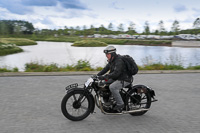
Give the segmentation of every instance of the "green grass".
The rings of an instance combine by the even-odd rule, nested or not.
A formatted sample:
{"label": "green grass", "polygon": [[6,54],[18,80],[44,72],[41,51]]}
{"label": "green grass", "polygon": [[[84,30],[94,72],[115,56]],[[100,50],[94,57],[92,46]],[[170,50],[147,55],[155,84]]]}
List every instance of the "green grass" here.
{"label": "green grass", "polygon": [[139,40],[123,39],[119,39],[103,38],[94,38],[94,40],[98,40],[104,42],[108,44],[112,44],[127,45],[143,45],[158,46],[171,46],[171,42],[173,41],[158,40]]}
{"label": "green grass", "polygon": [[35,35],[31,36],[30,36],[27,38],[37,41],[47,41],[64,42],[73,42],[85,40],[94,40],[103,42],[107,44],[111,44],[128,45],[142,45],[159,46],[171,46],[171,42],[173,41],[167,40],[168,41],[164,40],[140,40],[124,39],[120,39],[104,38],[81,38],[77,36],[61,36],[57,37],[51,36],[45,36],[39,35],[41,36]]}
{"label": "green grass", "polygon": [[127,45],[142,45],[159,46],[171,46],[172,41],[170,40],[139,40],[125,39],[121,39],[103,38],[82,38],[78,36],[68,36],[64,35],[56,37],[55,37],[52,35],[36,35],[34,34],[32,35],[14,36],[8,35],[10,36],[3,36],[6,37],[10,37],[22,39],[26,38],[31,40],[38,41],[44,41],[61,42],[72,42],[72,43],[76,41],[89,40],[95,40],[103,42],[108,44],[112,44]]}
{"label": "green grass", "polygon": [[92,40],[96,40],[107,43],[108,44],[125,44],[129,41],[126,39],[119,39],[105,38],[91,38]]}
{"label": "green grass", "polygon": [[[76,64],[63,66],[59,66],[59,65],[54,63],[50,64],[43,64],[36,62],[27,63],[25,66],[25,72],[60,72],[77,71],[98,71],[102,70],[102,67],[92,68],[89,62],[90,61],[79,60]],[[200,65],[196,66],[190,66],[186,68],[180,65],[176,65],[166,64],[156,63],[154,64],[139,66],[139,70],[200,70]],[[10,70],[6,68],[0,68],[0,72],[17,72],[18,70],[18,68],[14,68],[11,70]]]}
{"label": "green grass", "polygon": [[50,36],[40,35],[33,35],[31,36],[26,36],[24,37],[35,41],[45,41],[60,42],[71,42],[80,41],[84,39],[77,36],[62,36],[56,37],[52,36],[48,35]]}
{"label": "green grass", "polygon": [[15,44],[18,46],[35,45],[38,44],[34,41],[29,39],[23,38],[0,38],[0,42],[6,44]]}
{"label": "green grass", "polygon": [[107,46],[107,44],[103,42],[95,40],[84,40],[80,41],[77,41],[72,44],[72,46],[81,47],[102,47]]}
{"label": "green grass", "polygon": [[196,65],[198,66],[190,66],[186,69],[191,70],[200,70],[200,65]]}
{"label": "green grass", "polygon": [[137,45],[143,45],[158,46],[171,46],[172,41],[158,40],[126,40],[128,41],[124,44]]}
{"label": "green grass", "polygon": [[0,56],[11,54],[20,52],[24,51],[22,49],[18,47],[14,44],[4,44],[0,43]]}
{"label": "green grass", "polygon": [[23,52],[23,50],[17,46],[33,45],[35,45],[38,44],[34,41],[29,39],[21,38],[0,38],[0,56],[2,56],[15,53]]}
{"label": "green grass", "polygon": [[47,65],[45,64],[41,64],[37,62],[35,62],[27,63],[25,66],[25,72],[58,72],[75,71],[98,71],[102,69],[101,67],[93,68],[91,66],[89,62],[90,61],[79,60],[76,64],[63,66],[57,66],[59,65],[54,63],[52,64]]}
{"label": "green grass", "polygon": [[155,64],[140,66],[139,65],[139,70],[184,70],[189,68],[184,68],[184,67],[180,65],[166,64],[157,63]]}
{"label": "green grass", "polygon": [[8,69],[7,67],[2,67],[4,68],[0,68],[0,72],[18,72],[18,68],[16,68],[16,67],[12,69]]}
{"label": "green grass", "polygon": [[[76,63],[78,64],[62,66],[61,67],[56,64],[52,64],[46,65],[48,64],[42,64],[35,62],[27,63],[25,66],[25,72],[60,72],[77,71],[98,71],[102,70],[102,67],[92,68],[89,62],[87,61],[80,60]],[[196,66],[190,66],[186,68],[185,68],[180,65],[176,65],[158,64],[151,64],[153,65],[137,66],[139,67],[139,71],[142,70],[200,70],[200,65]],[[0,68],[0,72],[18,72],[18,68],[9,69],[4,67],[5,68]]]}

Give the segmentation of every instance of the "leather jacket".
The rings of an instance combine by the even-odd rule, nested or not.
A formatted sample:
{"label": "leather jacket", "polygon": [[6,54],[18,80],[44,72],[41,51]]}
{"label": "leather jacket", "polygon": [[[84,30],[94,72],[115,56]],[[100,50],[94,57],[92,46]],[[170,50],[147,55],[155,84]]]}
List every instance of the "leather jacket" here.
{"label": "leather jacket", "polygon": [[98,76],[103,75],[109,71],[110,71],[109,74],[106,75],[107,78],[110,79],[124,81],[128,82],[132,82],[132,76],[129,76],[127,71],[125,67],[126,67],[124,61],[122,60],[120,55],[115,55],[113,59],[114,60],[112,60],[109,62],[108,63],[101,71],[97,74]]}

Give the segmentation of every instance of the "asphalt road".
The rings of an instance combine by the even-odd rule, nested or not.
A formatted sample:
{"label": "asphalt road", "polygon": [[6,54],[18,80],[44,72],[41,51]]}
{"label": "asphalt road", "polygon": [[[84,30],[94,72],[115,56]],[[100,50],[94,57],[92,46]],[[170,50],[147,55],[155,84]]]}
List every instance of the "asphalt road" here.
{"label": "asphalt road", "polygon": [[96,113],[91,115],[84,120],[79,122],[73,122],[65,118],[62,114],[60,108],[60,104],[62,99],[65,94],[65,86],[77,82],[81,84],[85,82],[90,75],[74,76],[32,76],[0,77],[0,133],[103,133],[177,133],[199,133],[200,131],[199,124],[200,126],[200,73],[184,73],[180,74],[139,74],[135,76],[134,84],[144,84],[151,87],[155,90],[157,96],[158,102],[153,103],[150,110],[144,116],[132,116],[128,114],[124,115],[103,115],[97,108],[95,109]]}

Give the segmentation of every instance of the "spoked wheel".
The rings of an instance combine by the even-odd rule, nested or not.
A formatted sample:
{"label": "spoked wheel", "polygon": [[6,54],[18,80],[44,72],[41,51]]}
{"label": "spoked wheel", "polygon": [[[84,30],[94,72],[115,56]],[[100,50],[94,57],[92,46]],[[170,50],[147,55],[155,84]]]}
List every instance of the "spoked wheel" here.
{"label": "spoked wheel", "polygon": [[73,91],[69,93],[66,94],[63,99],[61,105],[61,109],[64,116],[69,119],[73,121],[79,121],[84,119],[90,114],[91,110],[91,106],[92,102],[91,98],[87,95],[84,94],[84,91],[77,90],[79,91]]}
{"label": "spoked wheel", "polygon": [[[128,98],[128,105],[129,111],[133,110],[146,109],[150,108],[151,104],[151,97],[149,93],[147,91],[146,93],[142,92],[138,93],[139,92],[132,92]],[[142,111],[138,112],[130,113],[131,115],[136,116],[142,115],[146,113],[148,111]]]}

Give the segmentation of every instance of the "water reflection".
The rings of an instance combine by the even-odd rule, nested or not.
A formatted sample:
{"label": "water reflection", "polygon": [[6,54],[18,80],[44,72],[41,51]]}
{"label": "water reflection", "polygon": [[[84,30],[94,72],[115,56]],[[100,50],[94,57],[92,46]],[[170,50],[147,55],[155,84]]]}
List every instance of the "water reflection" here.
{"label": "water reflection", "polygon": [[[68,64],[74,64],[80,59],[89,61],[93,67],[102,66],[106,65],[106,58],[103,52],[104,47],[71,47],[71,43],[61,42],[44,42],[38,41],[38,45],[30,46],[20,46],[25,52],[4,56],[0,56],[0,67],[4,66],[8,66],[11,68],[18,67],[20,71],[23,71],[26,63],[33,62],[37,62],[45,64],[49,64],[54,63],[58,64],[61,66]],[[174,62],[180,64],[181,62],[183,66],[194,65],[199,65],[200,55],[200,48],[190,48],[172,47],[150,46],[145,46],[125,45],[114,45],[117,49],[117,53],[124,55],[127,54],[131,55],[136,61],[138,65],[142,65],[146,62],[144,61],[146,57],[154,62],[170,63]]]}

